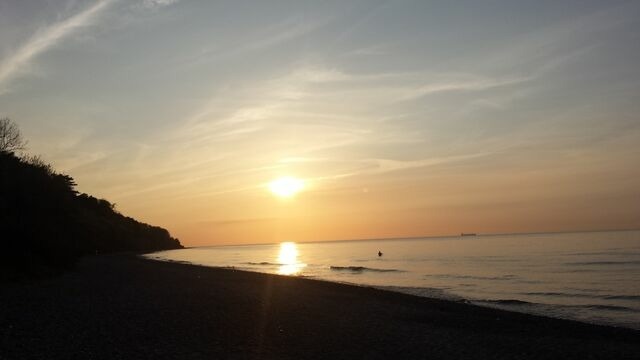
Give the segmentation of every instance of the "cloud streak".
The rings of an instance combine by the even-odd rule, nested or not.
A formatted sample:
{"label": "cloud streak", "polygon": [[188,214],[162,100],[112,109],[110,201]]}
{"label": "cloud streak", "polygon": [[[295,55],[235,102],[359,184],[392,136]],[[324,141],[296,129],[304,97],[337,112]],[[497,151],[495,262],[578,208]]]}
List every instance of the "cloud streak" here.
{"label": "cloud streak", "polygon": [[148,8],[157,8],[171,5],[175,4],[181,0],[143,0],[142,5],[143,7]]}
{"label": "cloud streak", "polygon": [[456,163],[492,155],[492,152],[481,152],[468,154],[429,158],[418,160],[412,160],[376,159],[366,159],[351,161],[355,164],[359,164],[359,170],[333,175],[318,177],[311,179],[314,181],[331,180],[340,179],[363,175],[375,175],[404,170],[429,167],[451,163]]}
{"label": "cloud streak", "polygon": [[49,26],[43,30],[39,31],[29,40],[16,51],[12,55],[0,62],[0,94],[7,92],[7,84],[20,73],[25,71],[25,67],[37,56],[54,46],[60,41],[69,36],[82,27],[91,25],[97,17],[113,0],[101,0],[90,7],[64,20]]}
{"label": "cloud streak", "polygon": [[402,97],[402,100],[411,100],[424,97],[428,95],[445,92],[466,91],[481,91],[499,87],[513,85],[532,80],[532,77],[517,77],[501,79],[489,78],[483,78],[475,76],[470,76],[465,74],[465,76],[456,76],[449,79],[437,81],[420,87]]}

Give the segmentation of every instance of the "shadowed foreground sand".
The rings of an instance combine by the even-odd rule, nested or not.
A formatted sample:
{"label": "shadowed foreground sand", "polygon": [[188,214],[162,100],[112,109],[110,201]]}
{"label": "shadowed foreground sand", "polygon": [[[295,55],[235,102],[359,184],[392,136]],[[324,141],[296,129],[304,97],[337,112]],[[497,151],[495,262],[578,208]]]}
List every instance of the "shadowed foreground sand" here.
{"label": "shadowed foreground sand", "polygon": [[132,255],[116,255],[85,258],[76,271],[53,279],[22,284],[3,285],[0,291],[0,359],[257,359],[261,358],[276,359],[535,359],[553,358],[592,359],[640,359],[640,332],[537,317],[370,289],[310,280],[146,260]]}

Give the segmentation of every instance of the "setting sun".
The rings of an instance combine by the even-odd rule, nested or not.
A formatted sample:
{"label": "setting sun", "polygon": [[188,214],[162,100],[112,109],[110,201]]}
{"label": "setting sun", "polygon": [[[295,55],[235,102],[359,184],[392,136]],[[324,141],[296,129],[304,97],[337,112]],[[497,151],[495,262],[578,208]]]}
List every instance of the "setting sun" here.
{"label": "setting sun", "polygon": [[281,177],[269,183],[268,187],[271,192],[277,196],[286,198],[291,197],[295,195],[302,190],[304,186],[304,182],[300,179],[292,177]]}

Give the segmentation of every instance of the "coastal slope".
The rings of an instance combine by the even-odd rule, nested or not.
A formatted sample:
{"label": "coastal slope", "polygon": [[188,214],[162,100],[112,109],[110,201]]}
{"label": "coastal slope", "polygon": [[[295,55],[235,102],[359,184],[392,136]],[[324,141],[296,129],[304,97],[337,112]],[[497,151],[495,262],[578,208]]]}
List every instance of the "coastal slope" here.
{"label": "coastal slope", "polygon": [[508,312],[459,303],[411,296],[368,288],[297,278],[147,260],[133,255],[104,255],[84,257],[76,269],[57,278],[6,285],[0,289],[0,359],[144,359],[159,358],[192,359],[387,359],[391,358],[414,359],[640,359],[640,333],[633,330],[599,326]]}
{"label": "coastal slope", "polygon": [[70,176],[56,171],[37,156],[19,156],[0,147],[0,225],[2,232],[0,239],[0,282],[20,278],[41,276],[73,267],[81,255],[127,251],[152,251],[183,248],[178,239],[172,237],[166,229],[140,222],[119,212],[111,202],[77,191],[75,180]]}

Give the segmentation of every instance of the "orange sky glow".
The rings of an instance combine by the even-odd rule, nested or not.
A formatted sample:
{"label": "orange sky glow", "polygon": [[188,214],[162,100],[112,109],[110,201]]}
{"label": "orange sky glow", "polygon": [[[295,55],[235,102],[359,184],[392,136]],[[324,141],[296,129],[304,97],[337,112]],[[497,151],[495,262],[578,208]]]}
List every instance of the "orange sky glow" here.
{"label": "orange sky glow", "polygon": [[44,7],[16,0],[0,7],[0,116],[15,120],[29,143],[29,150],[76,180],[79,190],[114,202],[118,211],[148,223],[165,227],[186,246],[297,241],[453,235],[463,232],[504,233],[640,228],[640,84],[638,34],[640,10],[638,3],[613,1],[462,3],[341,1],[337,2],[254,2],[226,2],[84,0],[51,2]]}

